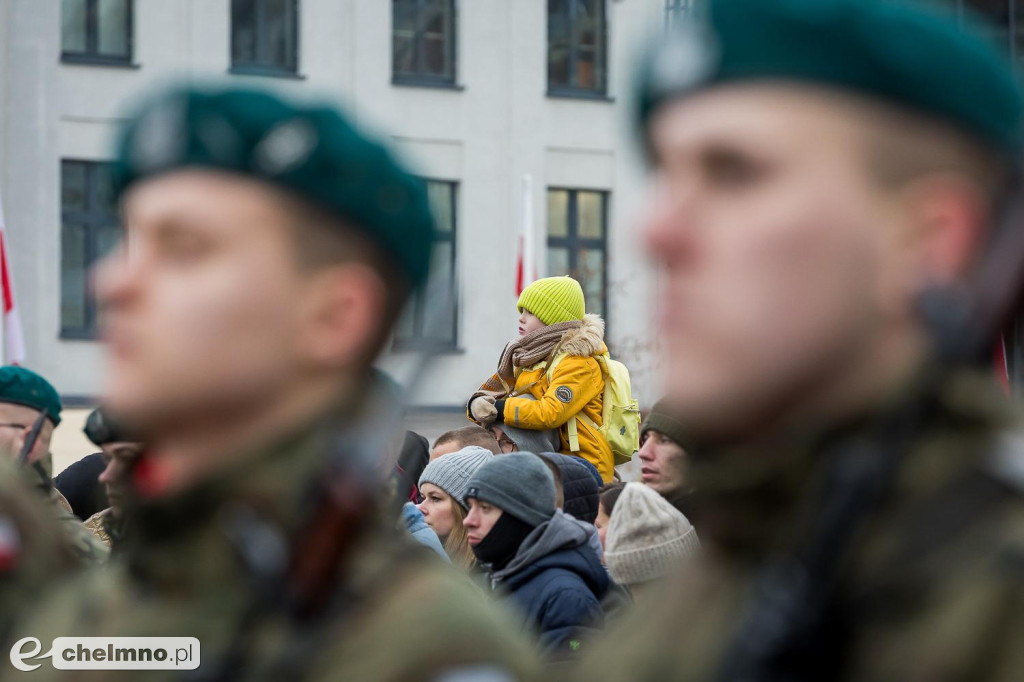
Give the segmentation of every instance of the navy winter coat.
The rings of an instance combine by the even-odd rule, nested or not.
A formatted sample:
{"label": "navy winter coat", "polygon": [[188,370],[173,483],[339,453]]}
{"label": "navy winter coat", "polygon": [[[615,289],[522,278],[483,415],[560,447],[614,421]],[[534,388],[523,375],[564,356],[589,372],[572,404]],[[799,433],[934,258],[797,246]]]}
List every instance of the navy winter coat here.
{"label": "navy winter coat", "polygon": [[556,658],[571,656],[578,648],[579,637],[592,630],[603,628],[603,612],[600,601],[610,587],[609,578],[589,540],[589,535],[596,532],[593,528],[557,510],[555,516],[540,526],[525,540],[514,558],[505,569],[492,574],[496,587],[506,593],[505,601],[520,613],[539,637],[542,647],[549,656]]}

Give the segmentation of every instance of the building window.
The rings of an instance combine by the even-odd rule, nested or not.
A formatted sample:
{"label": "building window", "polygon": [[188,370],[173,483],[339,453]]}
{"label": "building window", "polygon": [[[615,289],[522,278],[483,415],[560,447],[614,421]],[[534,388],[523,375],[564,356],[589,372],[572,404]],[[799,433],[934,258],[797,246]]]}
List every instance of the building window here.
{"label": "building window", "polygon": [[547,272],[548,276],[569,275],[579,281],[585,294],[587,311],[607,317],[607,192],[563,189],[548,189],[547,228]]}
{"label": "building window", "polygon": [[88,285],[90,268],[97,260],[110,251],[121,237],[121,227],[113,196],[109,163],[71,160],[62,160],[61,165],[61,198],[62,220],[61,245],[61,336],[67,338],[93,338],[96,330],[96,307]]}
{"label": "building window", "polygon": [[62,0],[61,13],[62,35],[62,60],[105,64],[129,64],[132,57],[132,0]]}
{"label": "building window", "polygon": [[456,13],[454,0],[393,0],[393,36],[392,51],[393,79],[395,83],[430,84],[454,84],[456,61]]}
{"label": "building window", "polygon": [[548,94],[577,95],[605,95],[607,87],[607,32],[605,16],[605,0],[548,0]]}
{"label": "building window", "polygon": [[395,336],[395,344],[398,349],[416,347],[425,342],[449,348],[457,348],[456,249],[457,183],[451,182],[428,180],[426,184],[431,208],[434,214],[437,228],[437,235],[433,249],[430,274],[426,286],[418,292],[399,321]]}
{"label": "building window", "polygon": [[665,11],[665,21],[666,27],[673,28],[678,26],[689,17],[694,0],[666,0]]}
{"label": "building window", "polygon": [[261,75],[292,75],[298,72],[298,0],[231,0],[231,71]]}
{"label": "building window", "polygon": [[962,19],[966,10],[980,14],[996,25],[996,40],[1004,46],[1010,56],[1014,59],[1024,58],[1024,0],[954,0],[958,12]]}

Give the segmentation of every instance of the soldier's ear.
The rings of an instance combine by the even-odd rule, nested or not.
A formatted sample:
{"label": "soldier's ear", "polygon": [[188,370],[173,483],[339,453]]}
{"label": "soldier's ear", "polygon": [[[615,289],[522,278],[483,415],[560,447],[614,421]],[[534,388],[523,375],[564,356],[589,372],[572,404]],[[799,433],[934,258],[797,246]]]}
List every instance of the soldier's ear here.
{"label": "soldier's ear", "polygon": [[382,321],[385,316],[388,292],[382,276],[372,267],[357,261],[324,268],[310,276],[306,286],[303,322],[303,353],[313,365],[327,369],[345,370],[358,368],[374,355],[371,346],[377,342]]}
{"label": "soldier's ear", "polygon": [[905,205],[913,233],[910,238],[915,240],[920,275],[924,286],[947,286],[963,280],[969,273],[978,256],[987,232],[990,210],[981,188],[959,173],[934,173],[914,181],[903,191]]}

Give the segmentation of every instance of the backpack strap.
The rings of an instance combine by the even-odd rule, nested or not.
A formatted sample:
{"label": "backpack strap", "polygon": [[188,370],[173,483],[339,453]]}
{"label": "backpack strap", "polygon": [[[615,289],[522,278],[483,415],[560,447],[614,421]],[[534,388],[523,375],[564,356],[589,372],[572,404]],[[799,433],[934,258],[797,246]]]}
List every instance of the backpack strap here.
{"label": "backpack strap", "polygon": [[[567,436],[570,452],[576,453],[581,450],[579,442],[578,429],[578,421],[582,421],[588,426],[596,432],[600,432],[600,427],[590,418],[581,411],[566,424],[567,430]],[[546,372],[549,386],[553,378],[554,370],[558,363],[568,355],[562,352],[561,354],[554,356],[549,364]],[[591,356],[597,361],[601,369],[603,377],[607,378],[609,373],[606,358],[606,354],[601,353]]]}

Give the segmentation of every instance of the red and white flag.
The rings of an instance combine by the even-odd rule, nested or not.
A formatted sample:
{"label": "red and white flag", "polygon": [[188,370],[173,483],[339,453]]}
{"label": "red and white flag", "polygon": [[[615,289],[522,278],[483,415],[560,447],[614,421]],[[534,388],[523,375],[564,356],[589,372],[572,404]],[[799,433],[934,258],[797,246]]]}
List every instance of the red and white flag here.
{"label": "red and white flag", "polygon": [[526,174],[523,178],[522,213],[521,228],[518,247],[517,270],[515,292],[517,298],[528,285],[537,279],[537,271],[535,258],[533,218],[532,176]]}
{"label": "red and white flag", "polygon": [[2,203],[0,206],[0,288],[2,295],[3,316],[2,321],[2,356],[3,364],[22,364],[26,358],[26,351],[19,311],[16,304],[12,277],[9,264],[6,234],[6,226],[3,215]]}

